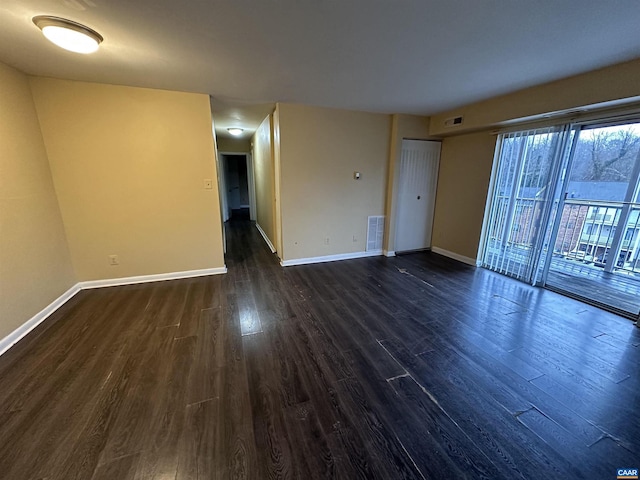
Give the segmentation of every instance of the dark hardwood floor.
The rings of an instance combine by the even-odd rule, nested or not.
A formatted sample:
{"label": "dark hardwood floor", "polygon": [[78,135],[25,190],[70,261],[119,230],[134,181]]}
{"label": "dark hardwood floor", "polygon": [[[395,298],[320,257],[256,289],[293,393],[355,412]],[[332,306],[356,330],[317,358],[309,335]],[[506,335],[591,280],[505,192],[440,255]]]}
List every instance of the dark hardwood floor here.
{"label": "dark hardwood floor", "polygon": [[83,291],[0,359],[0,479],[224,479],[333,478],[498,479],[615,478],[617,468],[638,466],[640,450],[639,330],[630,321],[550,292],[428,253],[282,268],[248,221],[232,221],[228,226],[227,275]]}

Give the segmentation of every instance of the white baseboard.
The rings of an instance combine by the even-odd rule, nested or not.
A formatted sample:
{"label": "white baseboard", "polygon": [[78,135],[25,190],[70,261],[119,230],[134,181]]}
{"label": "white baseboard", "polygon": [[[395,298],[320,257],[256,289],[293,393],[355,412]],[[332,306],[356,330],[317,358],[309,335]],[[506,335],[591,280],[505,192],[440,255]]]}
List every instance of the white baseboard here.
{"label": "white baseboard", "polygon": [[240,207],[241,208],[250,208],[250,205],[249,204],[243,205],[245,204],[241,204]]}
{"label": "white baseboard", "polygon": [[283,267],[299,265],[319,263],[361,258],[368,257],[379,256],[383,254],[382,250],[374,250],[376,251],[356,252],[324,256],[313,257],[294,259],[282,261],[280,263]]}
{"label": "white baseboard", "polygon": [[276,253],[276,250],[272,243],[266,234],[257,222],[256,221],[256,226],[261,235],[269,247],[272,253]]}
{"label": "white baseboard", "polygon": [[160,274],[127,277],[90,281],[86,281],[78,283],[80,289],[89,289],[124,285],[145,283],[188,278],[228,273],[225,265],[224,267],[213,268]]}
{"label": "white baseboard", "polygon": [[432,252],[448,257],[469,265],[476,266],[476,259],[469,257],[467,257],[435,246],[431,248]]}
{"label": "white baseboard", "polygon": [[168,280],[223,274],[227,272],[226,266],[215,268],[158,274],[81,282],[77,283],[26,322],[2,339],[0,339],[0,356],[8,350],[31,331],[39,325],[81,290],[123,285],[144,283]]}
{"label": "white baseboard", "polygon": [[81,290],[78,283],[70,288],[51,303],[0,341],[0,356],[8,350],[20,340],[40,324],[69,300]]}
{"label": "white baseboard", "polygon": [[383,250],[383,255],[387,257],[395,257],[396,255],[395,251],[389,250]]}

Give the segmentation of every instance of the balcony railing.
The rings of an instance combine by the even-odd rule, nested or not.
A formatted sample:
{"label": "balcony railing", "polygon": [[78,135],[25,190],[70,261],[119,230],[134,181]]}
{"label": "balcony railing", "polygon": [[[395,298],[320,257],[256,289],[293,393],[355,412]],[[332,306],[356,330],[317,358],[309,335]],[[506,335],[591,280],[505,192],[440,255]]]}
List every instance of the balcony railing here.
{"label": "balcony railing", "polygon": [[[565,202],[557,238],[554,247],[555,257],[591,264],[602,269],[610,263],[610,271],[631,274],[640,274],[640,204],[636,203],[594,201],[568,199]],[[616,254],[616,258],[608,258]],[[622,220],[625,224],[619,225]]]}
{"label": "balcony railing", "polygon": [[[611,263],[610,271],[631,274],[640,274],[640,204],[636,203],[613,202],[567,199],[564,204],[556,240],[553,247],[555,261],[565,259],[572,262],[578,261],[599,268],[605,268],[612,247],[617,242],[618,258]],[[540,229],[540,218],[544,203],[542,199],[517,197],[515,203],[515,207],[508,210],[508,197],[498,197],[498,213],[489,233],[489,253],[502,251],[512,263],[517,264],[526,260]],[[616,238],[618,224],[623,216],[626,220],[621,238]]]}

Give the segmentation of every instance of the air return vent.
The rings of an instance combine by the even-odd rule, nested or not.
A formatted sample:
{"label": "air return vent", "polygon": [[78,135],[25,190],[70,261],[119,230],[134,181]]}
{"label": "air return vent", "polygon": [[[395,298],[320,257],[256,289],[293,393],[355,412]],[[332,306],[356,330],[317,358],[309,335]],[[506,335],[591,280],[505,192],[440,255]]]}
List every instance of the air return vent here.
{"label": "air return vent", "polygon": [[384,231],[384,216],[369,216],[368,219],[367,242],[366,251],[369,252],[378,251],[382,251]]}
{"label": "air return vent", "polygon": [[449,127],[458,126],[463,124],[463,116],[459,116],[457,117],[449,118],[444,121],[444,126]]}

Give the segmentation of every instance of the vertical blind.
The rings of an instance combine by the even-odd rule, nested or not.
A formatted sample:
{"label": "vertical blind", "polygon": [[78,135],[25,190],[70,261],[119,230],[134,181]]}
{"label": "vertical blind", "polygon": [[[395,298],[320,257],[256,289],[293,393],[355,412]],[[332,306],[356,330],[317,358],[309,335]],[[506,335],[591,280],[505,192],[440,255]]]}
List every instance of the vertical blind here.
{"label": "vertical blind", "polygon": [[554,200],[558,196],[560,171],[558,158],[566,145],[569,129],[562,127],[552,127],[498,135],[497,151],[487,212],[485,219],[483,242],[480,253],[480,262],[483,267],[534,284],[544,254],[549,220],[553,213]]}

